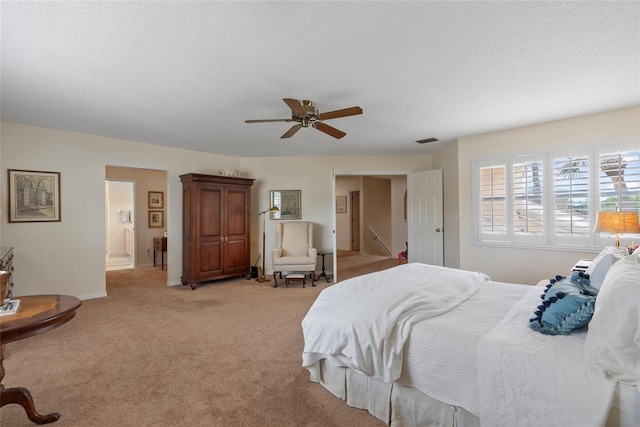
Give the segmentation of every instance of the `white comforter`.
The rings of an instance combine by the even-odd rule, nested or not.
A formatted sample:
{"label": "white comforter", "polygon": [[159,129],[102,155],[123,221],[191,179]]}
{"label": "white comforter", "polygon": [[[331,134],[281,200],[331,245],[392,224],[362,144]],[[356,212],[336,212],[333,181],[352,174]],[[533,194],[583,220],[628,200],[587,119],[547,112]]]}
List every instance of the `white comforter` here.
{"label": "white comforter", "polygon": [[477,353],[481,421],[483,426],[601,426],[605,424],[615,390],[615,383],[606,379],[603,373],[588,364],[581,355],[586,332],[576,332],[567,336],[542,335],[526,326],[533,310],[540,300],[541,289],[534,287],[516,304],[500,323],[480,340]]}
{"label": "white comforter", "polygon": [[487,281],[475,295],[454,309],[442,315],[419,322],[414,325],[404,349],[404,363],[402,373],[397,383],[414,387],[431,397],[447,404],[461,407],[480,417],[476,349],[483,336],[497,326],[517,302],[521,300],[531,287],[527,285],[509,284]]}
{"label": "white comforter", "polygon": [[412,327],[416,322],[448,312],[472,296],[489,278],[485,274],[416,263],[410,263],[379,272],[353,278],[339,283],[322,291],[303,320],[302,325],[304,337],[303,366],[309,366],[324,358],[334,365],[350,367],[384,382],[391,382],[399,378],[402,370],[404,346]]}

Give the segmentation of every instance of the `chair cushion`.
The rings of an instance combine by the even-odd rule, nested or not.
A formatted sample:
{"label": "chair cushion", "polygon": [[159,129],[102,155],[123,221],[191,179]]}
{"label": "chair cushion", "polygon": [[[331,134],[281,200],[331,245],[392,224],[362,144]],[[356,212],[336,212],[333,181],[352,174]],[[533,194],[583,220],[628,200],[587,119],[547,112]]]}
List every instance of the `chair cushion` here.
{"label": "chair cushion", "polygon": [[308,263],[309,247],[310,247],[309,240],[309,230],[308,232],[309,223],[305,221],[300,222],[290,222],[283,225],[282,241],[283,257],[307,257],[305,262]]}
{"label": "chair cushion", "polygon": [[296,266],[308,264],[314,264],[314,259],[307,256],[302,257],[287,256],[289,257],[277,258],[273,260],[273,266],[289,265]]}

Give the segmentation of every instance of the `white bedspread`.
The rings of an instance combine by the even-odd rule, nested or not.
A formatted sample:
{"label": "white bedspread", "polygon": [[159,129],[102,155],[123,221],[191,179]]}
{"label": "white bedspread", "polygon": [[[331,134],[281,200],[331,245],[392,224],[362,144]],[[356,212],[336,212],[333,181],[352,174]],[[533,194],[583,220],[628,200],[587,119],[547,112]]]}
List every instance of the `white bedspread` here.
{"label": "white bedspread", "polygon": [[410,263],[379,272],[357,277],[341,282],[322,291],[303,320],[302,325],[304,337],[303,366],[309,366],[325,357],[333,365],[350,367],[385,382],[391,382],[400,377],[403,360],[403,349],[412,327],[415,323],[447,312],[474,295],[489,278],[485,274],[416,263]]}
{"label": "white bedspread", "polygon": [[405,347],[405,356],[402,374],[396,382],[416,388],[429,396],[447,404],[462,407],[476,416],[480,416],[476,352],[477,346],[481,338],[498,325],[516,303],[532,288],[528,285],[502,283],[490,281],[483,285],[477,293],[454,309],[442,315],[421,321],[414,325]]}
{"label": "white bedspread", "polygon": [[498,326],[480,340],[477,356],[480,399],[480,412],[482,425],[494,427],[505,426],[601,426],[605,424],[614,394],[615,385],[594,368],[588,365],[581,355],[586,332],[580,332],[565,336],[544,335],[529,328],[528,323],[534,307],[540,302],[541,288],[532,288],[512,309]]}

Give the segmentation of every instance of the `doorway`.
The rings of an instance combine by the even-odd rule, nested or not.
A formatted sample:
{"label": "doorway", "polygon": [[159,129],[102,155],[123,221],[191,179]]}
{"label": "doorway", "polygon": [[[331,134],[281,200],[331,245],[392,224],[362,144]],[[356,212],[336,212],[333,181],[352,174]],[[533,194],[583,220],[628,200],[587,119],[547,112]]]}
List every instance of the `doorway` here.
{"label": "doorway", "polygon": [[135,267],[135,187],[135,183],[131,181],[125,181],[105,180],[105,228],[106,232],[105,239],[105,271],[131,269]]}
{"label": "doorway", "polygon": [[333,261],[335,279],[342,280],[337,275],[341,262],[350,265],[357,263],[371,263],[395,258],[395,254],[404,250],[407,239],[407,223],[404,217],[404,195],[407,183],[407,173],[389,174],[336,174],[334,183],[335,195],[339,197],[346,195],[348,199],[346,211],[335,211],[335,250]]}

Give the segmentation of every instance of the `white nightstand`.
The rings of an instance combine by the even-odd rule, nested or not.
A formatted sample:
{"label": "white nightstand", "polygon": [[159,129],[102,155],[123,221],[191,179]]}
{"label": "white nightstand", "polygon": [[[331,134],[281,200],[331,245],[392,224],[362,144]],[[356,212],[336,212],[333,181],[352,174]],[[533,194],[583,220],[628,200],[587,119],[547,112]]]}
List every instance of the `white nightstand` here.
{"label": "white nightstand", "polygon": [[590,265],[592,261],[591,259],[581,259],[573,266],[571,271],[585,272]]}
{"label": "white nightstand", "polygon": [[[592,261],[593,260],[587,259],[580,259],[580,260],[576,262],[569,273],[569,276],[572,272],[576,271],[581,272],[585,272],[590,265]],[[539,286],[543,287],[549,284],[549,279],[544,279],[539,281],[535,286]]]}

